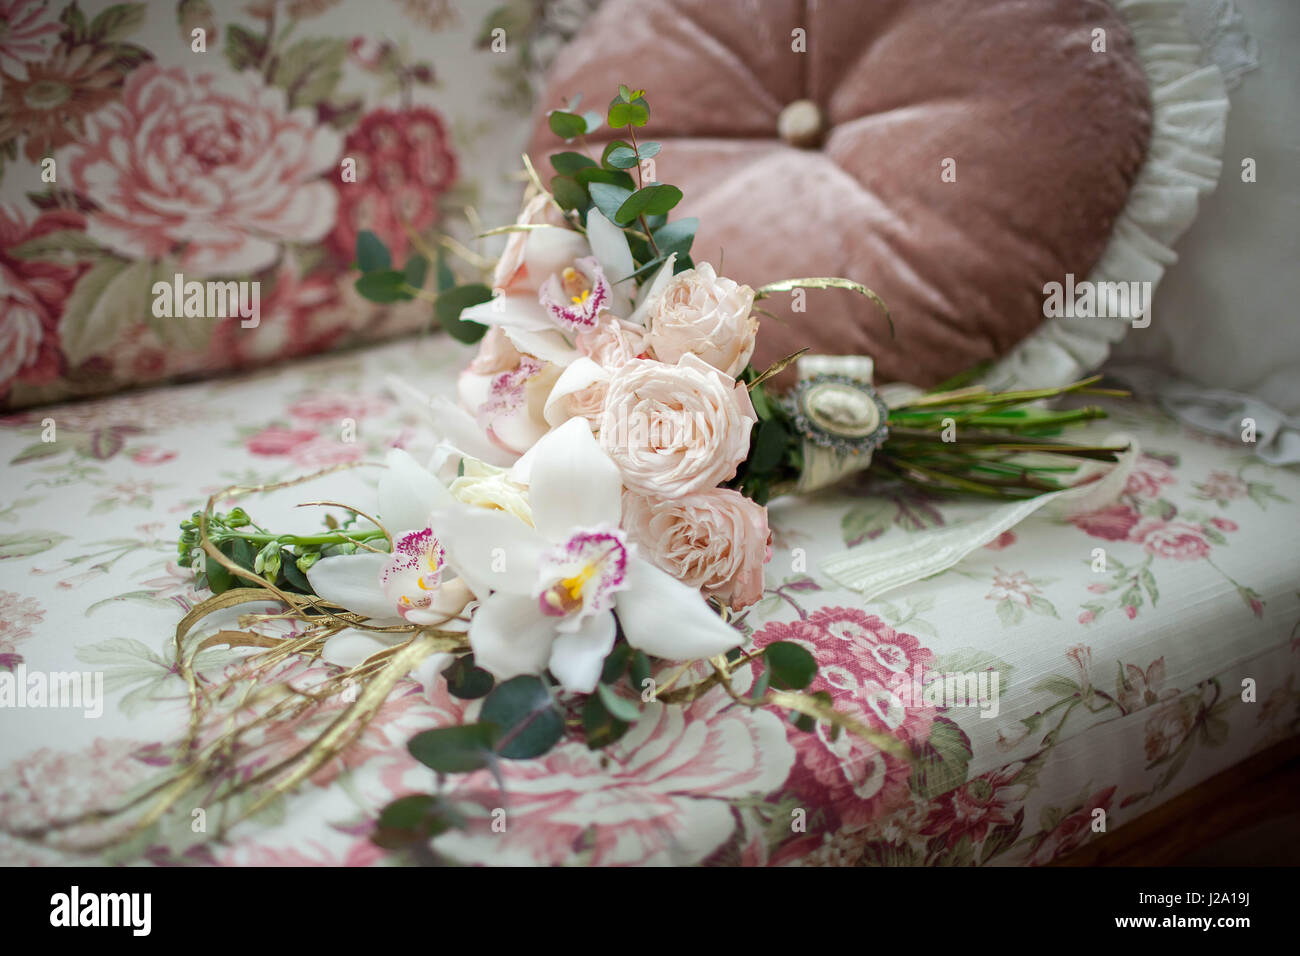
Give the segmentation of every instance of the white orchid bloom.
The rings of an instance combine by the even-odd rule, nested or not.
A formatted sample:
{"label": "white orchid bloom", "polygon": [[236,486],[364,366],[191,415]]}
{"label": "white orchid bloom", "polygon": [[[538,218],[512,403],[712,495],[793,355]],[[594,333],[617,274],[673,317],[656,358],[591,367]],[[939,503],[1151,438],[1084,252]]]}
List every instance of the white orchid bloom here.
{"label": "white orchid bloom", "polygon": [[494,443],[470,413],[441,395],[428,395],[393,374],[385,379],[389,390],[403,405],[405,409],[419,417],[433,438],[439,454],[445,458],[448,448],[463,456],[472,457],[493,465],[503,466],[511,464],[517,456]]}
{"label": "white orchid bloom", "polygon": [[587,215],[587,236],[561,227],[536,229],[527,233],[519,279],[496,291],[493,299],[462,310],[461,319],[501,328],[519,351],[563,368],[580,355],[568,336],[593,326],[603,313],[624,318],[633,312],[633,273],[636,267],[624,232],[593,208]]}
{"label": "white orchid bloom", "polygon": [[636,267],[624,230],[611,223],[598,209],[593,208],[588,212],[586,229],[592,255],[596,259],[611,288],[609,310],[619,317],[626,317],[630,314],[634,281],[629,278],[635,271]]}
{"label": "white orchid bloom", "polygon": [[478,425],[493,443],[515,456],[522,454],[549,430],[543,412],[547,396],[560,373],[560,367],[523,355],[516,366],[505,371],[481,375],[469,369],[462,371],[456,384],[461,407],[471,410]]}
{"label": "white orchid bloom", "polygon": [[673,278],[677,254],[672,252],[657,271],[651,280],[643,284],[638,296],[635,308],[627,320],[634,325],[646,326],[646,318],[654,308],[668,283]]}
{"label": "white orchid bloom", "polygon": [[[456,502],[446,487],[404,451],[393,448],[387,457],[387,469],[379,480],[377,517],[393,536],[393,553],[365,551],[323,558],[306,571],[313,592],[323,600],[369,618],[377,626],[409,624],[455,627],[455,619],[475,597],[464,579],[455,577],[446,565],[444,547],[431,530],[429,514]],[[375,653],[407,638],[402,634],[348,629],[328,639],[322,654],[327,661],[351,667]]]}
{"label": "white orchid bloom", "polygon": [[553,323],[562,331],[572,334],[594,330],[599,324],[601,313],[608,311],[612,292],[603,270],[594,256],[578,259],[573,265],[550,277],[539,292],[539,300]]}
{"label": "white orchid bloom", "polygon": [[712,657],[740,644],[742,636],[711,611],[699,593],[640,558],[620,527],[622,486],[616,465],[601,451],[584,420],[572,419],[548,434],[529,452],[527,474],[534,528],[506,513],[455,505],[434,511],[431,519],[447,549],[446,559],[482,600],[471,620],[469,636],[477,664],[502,679],[549,669],[568,690],[587,693],[595,690],[605,658],[616,640],[616,617],[630,645],[662,659],[685,660]]}

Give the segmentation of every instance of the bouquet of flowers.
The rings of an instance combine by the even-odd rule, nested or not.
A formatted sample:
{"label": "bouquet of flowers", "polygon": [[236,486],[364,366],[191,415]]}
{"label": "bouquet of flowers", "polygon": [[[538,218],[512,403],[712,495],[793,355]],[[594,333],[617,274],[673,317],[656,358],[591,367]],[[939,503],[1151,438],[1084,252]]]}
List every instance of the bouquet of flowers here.
{"label": "bouquet of flowers", "polygon": [[[550,128],[575,144],[603,122],[621,132],[598,156],[579,148],[552,155],[549,184],[523,159],[530,186],[518,222],[483,234],[507,237],[489,281],[458,286],[440,253],[417,254],[399,269],[372,233],[357,239],[358,291],[380,302],[429,297],[446,332],[480,348],[459,378],[458,401],[394,383],[424,417],[431,455],[390,450],[373,502],[312,501],[344,511],[311,535],[285,534],[260,526],[242,506],[217,512],[216,503],[320,478],[347,465],[272,486],[225,488],[180,528],[179,557],[214,594],[184,618],[176,634],[179,668],[190,686],[191,725],[174,785],[156,794],[148,823],[197,786],[245,799],[229,825],[311,776],[355,741],[397,683],[411,673],[474,703],[462,724],[425,731],[409,741],[410,753],[440,775],[497,768],[499,761],[535,758],[571,734],[598,750],[620,739],[650,700],[681,705],[707,692],[728,694],[737,706],[776,709],[803,729],[855,734],[881,750],[902,752],[896,739],[832,709],[828,694],[806,692],[816,675],[815,657],[793,642],[748,649],[739,621],[761,594],[770,549],[766,502],[776,494],[811,491],[867,467],[934,488],[1014,499],[1060,492],[1088,476],[1079,464],[1117,461],[1122,445],[1074,446],[1058,438],[1066,425],[1102,415],[1096,408],[1049,411],[1039,401],[1062,393],[1095,391],[1093,379],[1060,389],[998,393],[961,381],[927,392],[903,386],[873,387],[870,358],[793,356],[760,371],[750,365],[764,299],[799,288],[842,290],[885,304],[862,284],[839,278],[784,279],[752,290],[690,256],[697,220],[668,217],[683,196],[673,185],[642,179],[643,165],[661,146],[637,137],[650,118],[645,92],[622,85],[604,113],[555,110]],[[385,847],[415,846],[457,824],[457,810],[434,793],[400,799],[385,811],[374,839]],[[324,713],[310,743],[246,779],[221,783],[221,768],[277,721],[302,719]],[[194,656],[214,642],[256,649],[225,685],[213,687],[195,676]],[[196,629],[210,613],[277,600],[279,612],[243,615],[240,628],[199,639]],[[281,679],[286,661],[297,658],[331,664],[309,685]],[[770,392],[771,378],[793,362],[800,380],[787,396]],[[292,621],[290,633],[270,637],[256,624]],[[435,290],[423,288],[433,266]]]}

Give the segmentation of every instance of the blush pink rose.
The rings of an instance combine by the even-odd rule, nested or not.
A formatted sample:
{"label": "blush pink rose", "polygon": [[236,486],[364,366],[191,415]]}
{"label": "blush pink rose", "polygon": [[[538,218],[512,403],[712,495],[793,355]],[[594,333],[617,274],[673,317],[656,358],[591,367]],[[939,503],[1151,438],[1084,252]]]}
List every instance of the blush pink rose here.
{"label": "blush pink rose", "polygon": [[683,355],[675,366],[649,360],[632,360],[611,375],[599,436],[601,445],[619,467],[626,488],[641,494],[670,498],[713,488],[733,477],[749,451],[750,433],[757,420],[747,388],[692,354]]}
{"label": "blush pink rose", "polygon": [[93,239],[130,258],[159,258],[176,253],[179,271],[196,275],[249,273],[264,269],[276,261],[282,241],[309,242],[323,238],[334,223],[337,200],[331,185],[320,177],[335,171],[341,142],[335,130],[318,125],[310,109],[288,110],[285,91],[265,85],[255,74],[200,74],[148,64],[134,71],[126,82],[121,101],[106,106],[88,119],[85,137],[67,149],[65,162],[71,187],[87,195],[99,208],[89,217],[87,232]]}
{"label": "blush pink rose", "polygon": [[644,354],[643,332],[641,328],[623,320],[612,319],[595,328],[575,335],[578,352],[590,363],[576,362],[570,366],[568,377],[562,375],[547,401],[546,414],[549,423],[555,426],[572,417],[583,417],[595,432],[599,431],[605,407],[609,378],[611,373]]}
{"label": "blush pink rose", "polygon": [[597,329],[581,332],[576,337],[576,343],[579,353],[591,359],[603,368],[612,371],[637,358],[644,357],[646,348],[644,330],[632,323],[621,320],[613,320],[600,325]]}
{"label": "blush pink rose", "polygon": [[1140,517],[1138,513],[1128,505],[1115,504],[1092,512],[1073,516],[1070,521],[1089,535],[1107,540],[1127,540],[1130,532],[1138,522]]}
{"label": "blush pink rose", "polygon": [[1147,552],[1158,557],[1167,557],[1182,561],[1203,559],[1210,554],[1210,546],[1200,527],[1182,522],[1166,522],[1160,519],[1150,518],[1144,520],[1133,529],[1129,539],[1141,543]]}
{"label": "blush pink rose", "polygon": [[624,496],[624,525],[647,559],[690,587],[700,588],[706,597],[715,597],[736,611],[760,601],[763,591],[763,566],[771,557],[766,509],[735,490],[718,488],[668,499],[652,498],[628,492]]}
{"label": "blush pink rose", "polygon": [[702,263],[674,276],[667,284],[651,310],[645,342],[655,357],[664,362],[675,363],[684,355],[693,354],[734,379],[748,363],[755,346],[758,322],[752,311],[755,291],[728,278],[718,276],[710,264]]}

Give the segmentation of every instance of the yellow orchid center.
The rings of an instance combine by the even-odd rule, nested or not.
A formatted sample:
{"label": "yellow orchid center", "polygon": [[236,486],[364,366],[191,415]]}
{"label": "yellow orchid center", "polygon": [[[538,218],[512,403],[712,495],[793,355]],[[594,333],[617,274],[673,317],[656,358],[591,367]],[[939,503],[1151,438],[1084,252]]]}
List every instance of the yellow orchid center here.
{"label": "yellow orchid center", "polygon": [[573,304],[581,305],[591,296],[591,288],[583,274],[570,265],[564,269],[561,276],[564,291],[570,298]]}
{"label": "yellow orchid center", "polygon": [[622,531],[597,528],[576,533],[567,541],[554,547],[543,556],[539,573],[541,580],[538,596],[540,610],[548,616],[563,617],[603,612],[612,608],[611,593],[624,585],[629,552]]}
{"label": "yellow orchid center", "polygon": [[577,574],[560,580],[542,595],[543,601],[559,614],[568,614],[582,605],[582,594],[584,586],[594,577],[598,569],[596,564],[587,562]]}
{"label": "yellow orchid center", "polygon": [[583,587],[595,573],[597,566],[593,563],[587,563],[577,575],[564,579],[559,584],[567,589],[571,598],[576,600],[580,598]]}

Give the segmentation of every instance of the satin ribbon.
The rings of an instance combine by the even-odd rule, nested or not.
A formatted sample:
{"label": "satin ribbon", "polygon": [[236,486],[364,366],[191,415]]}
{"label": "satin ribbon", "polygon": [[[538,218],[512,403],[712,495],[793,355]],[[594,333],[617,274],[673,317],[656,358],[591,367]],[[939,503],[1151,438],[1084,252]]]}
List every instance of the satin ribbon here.
{"label": "satin ribbon", "polygon": [[[859,545],[820,563],[821,570],[842,586],[861,593],[869,601],[886,592],[944,571],[1042,509],[1061,518],[1093,511],[1114,500],[1122,491],[1141,451],[1132,436],[1119,434],[1108,437],[1107,444],[1128,445],[1115,464],[1085,462],[1067,479],[1070,487],[995,507],[981,517],[955,525],[914,533],[899,533]],[[871,450],[847,455],[805,438],[803,445],[805,469],[797,487],[800,494],[827,486],[848,475],[868,468],[872,460]],[[804,356],[797,364],[800,385],[827,375],[852,378],[872,388],[873,360],[862,356]],[[904,385],[890,385],[876,391],[888,407],[897,407],[921,393],[919,389]]]}

